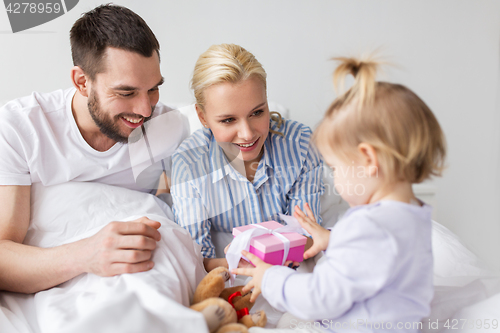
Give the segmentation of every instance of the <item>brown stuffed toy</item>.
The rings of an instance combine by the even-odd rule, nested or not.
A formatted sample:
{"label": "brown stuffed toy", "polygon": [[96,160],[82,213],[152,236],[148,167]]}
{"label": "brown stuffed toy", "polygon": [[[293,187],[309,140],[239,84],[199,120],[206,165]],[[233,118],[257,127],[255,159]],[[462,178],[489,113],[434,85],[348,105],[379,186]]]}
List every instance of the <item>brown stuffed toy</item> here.
{"label": "brown stuffed toy", "polygon": [[241,290],[244,286],[238,286],[230,288],[225,288],[225,282],[230,278],[230,274],[227,268],[223,267],[218,267],[210,272],[202,279],[195,292],[193,299],[193,304],[190,308],[196,311],[202,312],[206,319],[210,333],[225,333],[234,332],[243,333],[248,332],[247,328],[255,326],[264,327],[267,322],[267,318],[264,311],[260,311],[249,315],[249,311],[254,304],[250,302],[251,292],[242,295]]}

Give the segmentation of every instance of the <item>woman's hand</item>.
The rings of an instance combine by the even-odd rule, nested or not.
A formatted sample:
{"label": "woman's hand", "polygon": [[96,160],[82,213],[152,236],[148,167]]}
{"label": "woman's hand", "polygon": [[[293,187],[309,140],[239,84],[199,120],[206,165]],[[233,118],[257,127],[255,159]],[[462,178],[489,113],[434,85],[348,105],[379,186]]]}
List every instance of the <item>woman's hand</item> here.
{"label": "woman's hand", "polygon": [[255,267],[240,268],[234,269],[230,272],[233,274],[243,275],[247,276],[251,276],[254,278],[246,284],[242,289],[242,293],[246,293],[253,288],[252,294],[250,300],[253,304],[261,292],[262,280],[266,270],[273,266],[264,262],[259,258],[253,254],[243,250],[241,254],[248,258]]}
{"label": "woman's hand", "polygon": [[322,227],[317,223],[313,213],[308,203],[306,203],[305,206],[306,214],[296,205],[295,207],[294,216],[299,222],[304,229],[312,236],[313,240],[313,244],[308,250],[304,252],[304,259],[307,259],[313,257],[321,251],[323,251],[327,249],[329,243],[330,231]]}
{"label": "woman's hand", "polygon": [[227,262],[225,258],[204,258],[204,266],[206,271],[209,272],[214,269],[222,266],[228,268],[228,266]]}

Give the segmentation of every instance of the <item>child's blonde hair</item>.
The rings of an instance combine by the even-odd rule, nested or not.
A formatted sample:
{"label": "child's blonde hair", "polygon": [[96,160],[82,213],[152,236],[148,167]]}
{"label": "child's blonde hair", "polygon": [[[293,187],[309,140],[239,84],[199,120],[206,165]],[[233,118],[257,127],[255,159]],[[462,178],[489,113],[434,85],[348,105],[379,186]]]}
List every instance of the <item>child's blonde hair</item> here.
{"label": "child's blonde hair", "polygon": [[355,79],[354,85],[332,103],[314,134],[314,140],[323,155],[331,153],[345,160],[352,159],[360,143],[367,143],[375,148],[381,172],[391,181],[407,181],[411,183],[419,183],[433,175],[441,175],[444,165],[446,146],[444,135],[436,118],[426,104],[411,90],[402,85],[375,81],[377,70],[380,64],[372,59],[333,58],[341,63],[334,72],[334,84],[343,83],[348,75],[352,74]]}

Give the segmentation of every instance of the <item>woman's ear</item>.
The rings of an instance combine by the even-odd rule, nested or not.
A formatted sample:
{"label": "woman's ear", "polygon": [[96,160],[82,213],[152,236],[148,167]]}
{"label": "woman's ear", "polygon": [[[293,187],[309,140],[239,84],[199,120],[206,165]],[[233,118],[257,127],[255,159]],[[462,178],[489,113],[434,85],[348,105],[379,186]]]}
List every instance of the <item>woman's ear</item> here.
{"label": "woman's ear", "polygon": [[358,145],[358,151],[361,157],[362,164],[366,169],[365,173],[369,175],[369,176],[373,176],[378,175],[378,171],[379,165],[377,155],[375,148],[371,145],[363,142]]}
{"label": "woman's ear", "polygon": [[200,121],[202,125],[206,128],[208,128],[208,123],[206,121],[205,117],[205,113],[203,109],[197,104],[195,104],[196,111]]}
{"label": "woman's ear", "polygon": [[74,66],[71,70],[71,80],[76,89],[77,89],[82,96],[87,97],[88,97],[89,93],[89,85],[90,81],[88,80],[87,76],[82,69],[78,66]]}

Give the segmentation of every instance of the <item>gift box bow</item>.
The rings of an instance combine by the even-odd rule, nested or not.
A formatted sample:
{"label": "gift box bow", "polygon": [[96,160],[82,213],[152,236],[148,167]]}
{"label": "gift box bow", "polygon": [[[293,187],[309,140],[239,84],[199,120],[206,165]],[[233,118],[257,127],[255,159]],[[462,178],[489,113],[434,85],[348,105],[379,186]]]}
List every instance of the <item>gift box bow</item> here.
{"label": "gift box bow", "polygon": [[[270,229],[255,223],[254,227],[243,232],[234,238],[226,254],[226,259],[228,263],[229,271],[238,267],[239,262],[242,257],[241,251],[244,250],[249,251],[251,239],[266,234],[271,234],[279,238],[283,242],[284,248],[284,252],[282,264],[286,262],[290,248],[290,241],[281,233],[288,233],[295,232],[301,234],[305,233],[297,220],[293,217],[282,214],[279,215],[288,225],[275,229]],[[231,274],[230,282],[230,286],[233,286],[235,274]]]}

